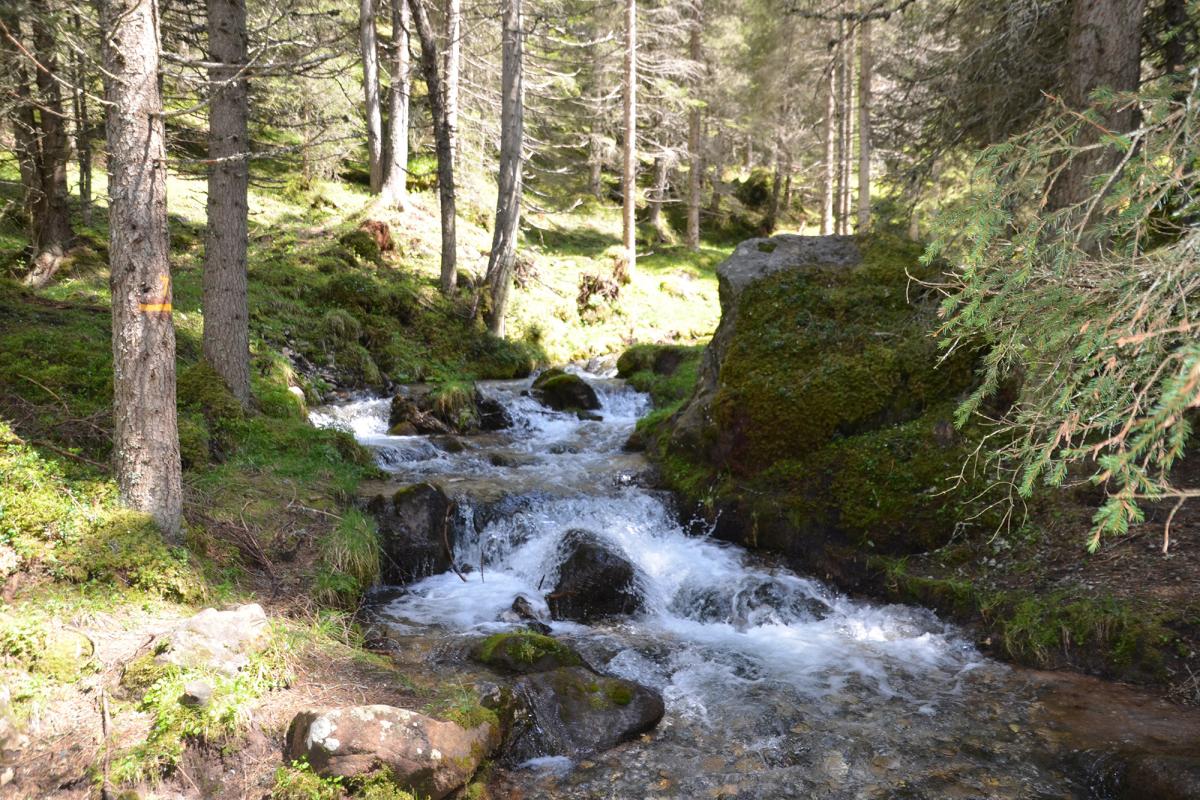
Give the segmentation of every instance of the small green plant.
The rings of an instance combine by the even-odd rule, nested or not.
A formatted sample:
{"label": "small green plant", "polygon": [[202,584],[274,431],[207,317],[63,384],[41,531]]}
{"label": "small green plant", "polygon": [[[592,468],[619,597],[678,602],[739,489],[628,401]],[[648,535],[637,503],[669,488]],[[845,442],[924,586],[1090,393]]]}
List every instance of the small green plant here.
{"label": "small green plant", "polygon": [[344,796],[344,780],[339,776],[321,777],[314,773],[309,763],[305,760],[298,760],[277,768],[274,775],[274,781],[270,796],[271,800],[338,800]]}

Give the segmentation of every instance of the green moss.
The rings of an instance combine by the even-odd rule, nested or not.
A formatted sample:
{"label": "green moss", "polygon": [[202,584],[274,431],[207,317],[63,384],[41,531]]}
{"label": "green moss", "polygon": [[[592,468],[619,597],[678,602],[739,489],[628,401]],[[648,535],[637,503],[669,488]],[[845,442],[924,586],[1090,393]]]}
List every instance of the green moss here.
{"label": "green moss", "polygon": [[703,351],[702,346],[686,347],[674,345],[636,345],[624,352],[618,360],[618,374],[637,390],[649,394],[656,410],[677,404],[689,397],[696,383]]}
{"label": "green moss", "polygon": [[125,664],[121,674],[120,683],[121,687],[133,695],[139,697],[143,695],[147,689],[166,676],[170,668],[157,661],[154,653],[146,653]]}
{"label": "green moss", "polygon": [[210,445],[210,434],[207,422],[201,414],[194,412],[180,412],[178,419],[178,431],[181,460],[184,469],[194,469],[208,465],[211,456]]}
{"label": "green moss", "polygon": [[210,423],[217,425],[242,418],[243,412],[241,405],[233,395],[225,382],[210,365],[202,360],[179,371],[177,387],[177,402],[181,408],[202,413]]}
{"label": "green moss", "polygon": [[753,474],[779,460],[819,448],[834,438],[912,419],[929,406],[957,396],[973,379],[969,353],[939,364],[937,344],[927,334],[933,322],[932,308],[909,303],[908,271],[917,266],[920,248],[877,238],[864,244],[864,265],[856,269],[803,269],[782,271],[749,285],[739,298],[737,327],[729,344],[714,405],[715,422],[724,437],[729,467],[737,474]]}
{"label": "green moss", "polygon": [[484,664],[519,672],[550,669],[566,666],[580,666],[584,661],[572,648],[552,637],[528,631],[513,632],[493,634],[482,641],[473,652],[474,657]]}
{"label": "green moss", "polygon": [[605,695],[610,703],[617,706],[627,706],[632,702],[633,696],[633,691],[629,686],[623,683],[615,681],[610,681],[605,688]]}
{"label": "green moss", "polygon": [[450,379],[437,383],[430,394],[429,400],[433,412],[437,418],[459,431],[468,431],[478,425],[477,408],[475,402],[476,389],[473,382],[456,379]]}
{"label": "green moss", "polygon": [[338,800],[344,796],[343,789],[344,779],[338,777],[324,778],[315,774],[307,761],[294,761],[289,765],[281,766],[276,769],[270,795],[271,800]]}
{"label": "green moss", "polygon": [[500,730],[500,719],[496,711],[485,707],[480,703],[478,695],[470,688],[459,685],[447,685],[442,688],[439,696],[425,708],[428,714],[452,722],[468,730],[484,725],[491,725],[496,731]]}
{"label": "green moss", "polygon": [[346,233],[339,237],[339,242],[363,261],[374,264],[382,263],[382,256],[377,242],[369,232],[361,229],[357,229]]}
{"label": "green moss", "polygon": [[57,570],[60,575],[75,581],[131,586],[165,598],[187,602],[202,599],[207,592],[207,585],[200,570],[192,562],[186,550],[166,545],[159,530],[148,516],[127,510],[113,510],[108,516],[81,532],[70,542],[60,548],[57,554]]}
{"label": "green moss", "polygon": [[402,789],[397,785],[395,777],[389,769],[385,768],[376,771],[364,778],[353,781],[353,796],[362,800],[416,800],[416,796],[409,792]]}
{"label": "green moss", "polygon": [[343,309],[338,308],[331,310],[325,314],[320,323],[322,334],[326,340],[335,346],[339,346],[350,343],[357,343],[362,335],[362,326],[351,313]]}

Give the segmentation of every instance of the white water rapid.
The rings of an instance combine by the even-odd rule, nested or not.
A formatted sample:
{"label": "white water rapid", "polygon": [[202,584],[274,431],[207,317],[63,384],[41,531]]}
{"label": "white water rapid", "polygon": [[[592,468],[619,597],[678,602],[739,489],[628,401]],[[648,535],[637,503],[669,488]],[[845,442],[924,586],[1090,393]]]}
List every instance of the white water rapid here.
{"label": "white water rapid", "polygon": [[486,382],[480,389],[504,405],[516,424],[504,432],[466,437],[387,436],[388,399],[363,398],[312,412],[315,425],[344,427],[374,451],[397,485],[432,480],[459,502],[457,558],[467,581],[452,572],[432,576],[395,593],[375,611],[399,633],[450,642],[517,627],[500,619],[518,594],[526,596],[549,621],[543,596],[557,580],[560,539],[568,529],[587,529],[620,550],[636,566],[644,612],[597,626],[553,621],[550,626],[604,671],[656,687],[665,697],[668,715],[653,736],[579,765],[541,758],[507,778],[528,797],[973,797],[1020,798],[1083,797],[1064,776],[1024,752],[1037,746],[1025,736],[1027,704],[1005,669],[981,657],[953,628],[921,608],[859,602],[756,554],[715,540],[680,520],[669,495],[643,487],[644,459],[621,449],[649,401],[617,381],[584,374],[602,397],[601,422],[545,409],[526,393],[530,381]]}

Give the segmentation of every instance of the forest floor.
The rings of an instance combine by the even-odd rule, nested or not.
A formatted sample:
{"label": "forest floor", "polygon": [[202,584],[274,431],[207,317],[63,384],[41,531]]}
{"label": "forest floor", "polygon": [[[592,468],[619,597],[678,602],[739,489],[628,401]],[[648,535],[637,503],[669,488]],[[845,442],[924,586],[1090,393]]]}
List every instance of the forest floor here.
{"label": "forest floor", "polygon": [[[111,444],[111,365],[104,209],[96,208],[96,224],[77,227],[80,240],[52,285],[36,293],[0,278],[0,645],[0,798],[162,797],[339,797],[352,790],[378,798],[407,796],[385,787],[355,787],[318,779],[301,766],[281,763],[284,730],[296,712],[310,707],[365,703],[398,704],[448,718],[470,711],[473,694],[430,675],[401,674],[388,659],[369,650],[354,615],[360,596],[379,574],[374,522],[354,508],[357,485],[379,474],[370,457],[346,434],[315,429],[306,421],[307,406],[340,391],[424,380],[437,385],[524,374],[541,364],[611,358],[632,341],[703,342],[717,323],[715,266],[729,250],[721,243],[695,253],[673,245],[651,247],[617,297],[578,301],[582,275],[611,276],[619,241],[618,210],[592,201],[563,213],[530,212],[506,341],[487,336],[479,321],[479,294],[471,279],[449,300],[438,293],[436,198],[427,190],[415,192],[405,213],[374,207],[365,192],[342,182],[264,185],[252,190],[249,260],[254,411],[242,413],[200,360],[204,187],[202,179],[175,175],[170,180],[172,259],[178,341],[180,429],[184,467],[186,548],[167,548],[144,518],[120,510],[107,464]],[[205,607],[229,608],[245,603],[262,604],[270,622],[267,647],[232,681],[192,668],[172,668],[137,686],[135,669],[158,637]],[[460,201],[460,269],[481,275],[490,241],[486,186],[467,186]],[[14,219],[0,220],[0,272],[17,271],[25,243]],[[202,709],[179,705],[179,688],[197,677],[214,682],[216,694]],[[382,252],[358,227],[366,218],[388,222],[395,247]]]}

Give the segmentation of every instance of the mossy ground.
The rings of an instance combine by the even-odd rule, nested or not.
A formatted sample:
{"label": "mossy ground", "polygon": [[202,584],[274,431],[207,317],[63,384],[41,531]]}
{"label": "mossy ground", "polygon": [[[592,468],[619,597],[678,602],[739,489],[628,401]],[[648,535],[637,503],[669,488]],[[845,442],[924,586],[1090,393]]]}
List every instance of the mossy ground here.
{"label": "mossy ground", "polygon": [[[411,682],[361,650],[349,612],[378,574],[378,545],[373,523],[352,507],[358,482],[378,474],[370,456],[345,433],[315,430],[306,421],[306,409],[330,390],[423,380],[435,383],[436,400],[450,415],[471,407],[466,394],[474,379],[523,375],[538,365],[610,353],[632,339],[695,342],[709,335],[716,322],[715,266],[728,248],[708,245],[697,255],[676,247],[658,248],[600,317],[582,321],[574,304],[581,274],[608,271],[619,242],[619,210],[596,203],[572,214],[530,212],[506,340],[487,335],[481,322],[482,302],[471,279],[448,300],[437,291],[436,197],[420,184],[405,214],[375,207],[359,188],[338,182],[255,184],[251,191],[250,292],[253,405],[244,413],[201,358],[204,177],[173,173],[169,179],[173,286],[178,348],[178,405],[185,488],[186,547],[167,548],[146,518],[120,510],[110,473],[112,373],[105,214],[101,204],[90,228],[75,220],[80,241],[49,288],[31,293],[12,280],[23,268],[25,240],[15,217],[0,219],[0,511],[0,581],[10,617],[0,618],[0,667],[11,690],[5,712],[16,720],[61,716],[64,725],[83,725],[77,777],[103,767],[116,780],[183,782],[176,765],[198,756],[244,768],[253,749],[220,751],[224,744],[257,731],[277,738],[303,695],[299,686],[265,682],[227,687],[230,701],[215,721],[179,711],[173,697],[183,674],[144,674],[139,689],[151,700],[109,700],[114,734],[106,748],[92,736],[94,710],[76,711],[117,685],[124,665],[137,660],[138,629],[175,623],[202,607],[258,599],[273,617],[301,627],[308,642],[287,656],[292,668],[336,687],[350,674],[378,701],[412,702]],[[461,189],[460,268],[477,277],[486,262],[492,189],[471,176]],[[98,646],[88,657],[52,649],[66,626],[81,628]],[[357,226],[367,218],[388,222],[396,248],[384,253]],[[357,691],[320,697],[320,702],[359,702]],[[470,720],[479,710],[460,703],[446,712]],[[277,750],[252,769],[277,767]],[[104,197],[104,174],[94,175],[96,196]],[[4,174],[6,190],[17,186],[15,174]]]}

